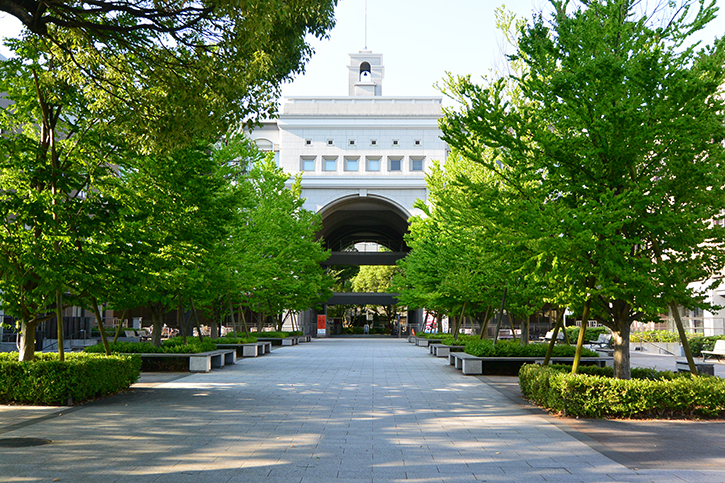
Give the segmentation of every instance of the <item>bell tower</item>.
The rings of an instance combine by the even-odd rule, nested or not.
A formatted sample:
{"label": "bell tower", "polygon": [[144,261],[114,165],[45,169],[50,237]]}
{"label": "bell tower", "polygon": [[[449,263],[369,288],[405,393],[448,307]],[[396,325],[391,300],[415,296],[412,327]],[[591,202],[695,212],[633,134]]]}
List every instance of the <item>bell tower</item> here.
{"label": "bell tower", "polygon": [[382,96],[382,82],[384,75],[384,71],[382,54],[377,54],[367,50],[362,50],[357,53],[349,54],[350,61],[348,66],[349,76],[349,88],[348,95],[352,97],[361,97]]}

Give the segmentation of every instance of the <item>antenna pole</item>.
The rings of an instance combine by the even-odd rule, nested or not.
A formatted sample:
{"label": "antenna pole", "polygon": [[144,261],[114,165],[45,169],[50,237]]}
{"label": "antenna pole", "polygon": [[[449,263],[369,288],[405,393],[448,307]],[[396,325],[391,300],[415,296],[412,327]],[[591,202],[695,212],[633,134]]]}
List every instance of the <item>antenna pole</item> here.
{"label": "antenna pole", "polygon": [[364,17],[365,21],[364,22],[364,41],[365,47],[364,45],[364,50],[367,50],[367,0],[365,0],[364,6],[365,4]]}

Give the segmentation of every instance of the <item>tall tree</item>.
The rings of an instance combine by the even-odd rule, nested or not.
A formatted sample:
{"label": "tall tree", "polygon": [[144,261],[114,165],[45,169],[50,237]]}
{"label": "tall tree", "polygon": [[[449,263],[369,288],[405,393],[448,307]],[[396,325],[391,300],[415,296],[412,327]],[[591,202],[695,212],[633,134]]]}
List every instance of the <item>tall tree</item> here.
{"label": "tall tree", "polygon": [[[449,113],[444,124],[444,139],[474,161],[484,163],[519,194],[516,212],[510,212],[506,222],[518,226],[538,255],[541,279],[554,286],[569,307],[591,306],[592,315],[614,331],[615,376],[629,378],[629,332],[632,321],[657,317],[673,300],[689,305],[702,305],[702,293],[687,287],[687,282],[706,279],[725,264],[722,230],[709,222],[725,209],[724,108],[721,87],[724,81],[725,45],[720,39],[707,48],[687,44],[691,36],[715,16],[715,3],[686,1],[676,10],[643,11],[640,2],[626,0],[586,2],[551,1],[553,14],[549,20],[538,17],[522,31],[514,59],[525,64],[525,73],[478,86],[463,77],[455,89],[464,106],[459,113]],[[505,86],[514,82],[526,102],[512,103]],[[480,153],[483,148],[493,148],[496,157],[482,162]]]}

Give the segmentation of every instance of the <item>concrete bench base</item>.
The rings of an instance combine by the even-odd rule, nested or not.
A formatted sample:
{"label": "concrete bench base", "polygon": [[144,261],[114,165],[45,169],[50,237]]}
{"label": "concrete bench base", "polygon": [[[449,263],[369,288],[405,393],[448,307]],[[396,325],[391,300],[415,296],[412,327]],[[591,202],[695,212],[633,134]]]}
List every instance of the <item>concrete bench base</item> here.
{"label": "concrete bench base", "polygon": [[222,349],[218,350],[194,354],[168,353],[150,353],[134,354],[140,356],[142,360],[188,359],[188,370],[191,372],[208,372],[215,368],[221,368],[227,365],[236,364],[236,350],[230,349]]}
{"label": "concrete bench base", "polygon": [[235,349],[237,353],[237,357],[256,357],[271,352],[271,342],[257,342],[256,343],[236,344],[217,344],[217,347],[221,349]]}
{"label": "concrete bench base", "polygon": [[[449,355],[449,364],[461,370],[464,375],[517,375],[519,370],[524,364],[543,363],[543,357],[477,357],[461,352],[451,352]],[[613,358],[603,357],[597,358],[580,358],[580,364],[585,365],[596,365],[600,367],[613,364]],[[569,364],[573,363],[574,357],[552,357],[549,363],[556,364]]]}
{"label": "concrete bench base", "polygon": [[[696,361],[695,365],[697,369],[699,374],[714,376],[714,364],[710,363],[697,363]],[[687,361],[676,361],[676,368],[677,372],[691,372]]]}
{"label": "concrete bench base", "polygon": [[416,345],[422,347],[429,347],[430,344],[437,343],[441,343],[443,339],[434,339],[418,338],[416,342]]}
{"label": "concrete bench base", "polygon": [[429,347],[430,353],[436,357],[448,357],[451,352],[463,352],[465,348],[464,346],[452,346],[441,344],[431,344]]}

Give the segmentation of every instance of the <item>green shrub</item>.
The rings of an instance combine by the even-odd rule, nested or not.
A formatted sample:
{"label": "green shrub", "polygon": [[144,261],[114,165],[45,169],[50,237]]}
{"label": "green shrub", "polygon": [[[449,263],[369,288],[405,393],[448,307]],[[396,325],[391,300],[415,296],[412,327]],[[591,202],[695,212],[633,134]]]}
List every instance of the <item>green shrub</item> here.
{"label": "green shrub", "polygon": [[0,358],[0,404],[12,403],[42,405],[57,405],[68,404],[69,400],[76,403],[115,393],[125,390],[139,378],[141,362],[140,357],[122,355],[108,356],[80,353],[68,353],[64,362],[59,362],[57,353],[36,353],[36,360],[29,362],[18,362],[18,353],[1,353]]}
{"label": "green shrub", "polygon": [[216,344],[244,344],[257,342],[256,337],[252,336],[247,337],[242,334],[238,337],[233,334],[227,334],[226,336],[216,339],[211,339]]}
{"label": "green shrub", "polygon": [[630,341],[633,342],[658,343],[676,343],[681,341],[678,334],[674,332],[663,330],[649,330],[651,331],[633,332],[630,335]]}
{"label": "green shrub", "polygon": [[454,336],[451,334],[445,334],[442,338],[442,344],[448,345],[463,346],[466,342],[474,340],[479,340],[479,335],[474,335],[458,334],[458,341],[454,340]]}
{"label": "green shrub", "polygon": [[277,331],[271,331],[267,332],[255,332],[252,334],[259,338],[285,338],[291,335],[287,332]]}
{"label": "green shrub", "polygon": [[720,336],[695,336],[688,339],[691,350],[694,356],[702,357],[702,350],[712,351],[714,347],[716,341],[721,339],[725,339],[725,334]]}
{"label": "green shrub", "polygon": [[[499,341],[494,346],[493,341],[487,340],[468,340],[465,345],[465,352],[478,357],[545,357],[549,344],[533,343],[521,346],[519,341]],[[555,345],[553,349],[552,356],[557,357],[573,357],[575,354],[576,346],[572,345]],[[598,357],[598,353],[587,349],[583,348],[582,353],[582,357]]]}
{"label": "green shrub", "polygon": [[293,336],[302,336],[304,335],[302,331],[292,331],[288,333],[290,334],[288,335]]}
{"label": "green shrub", "polygon": [[[587,327],[585,334],[585,343],[589,341],[594,341],[598,339],[599,335],[604,334],[609,334],[611,331],[606,327]],[[571,344],[576,344],[580,331],[580,327],[567,327],[566,330],[568,336]]]}
{"label": "green shrub", "polygon": [[699,416],[712,417],[725,415],[725,380],[715,377],[701,376],[693,377],[688,374],[658,373],[652,370],[632,371],[638,378],[627,380],[617,379],[596,373],[599,369],[582,368],[581,374],[570,374],[560,367],[550,366],[524,365],[519,372],[520,387],[523,395],[537,404],[549,409],[571,416],[596,418],[611,417],[688,417]]}
{"label": "green shrub", "polygon": [[[174,353],[185,354],[206,352],[216,350],[216,345],[211,339],[205,338],[203,342],[195,338],[187,338],[187,344],[183,344],[183,339],[177,337],[162,342],[162,347],[157,347],[149,342],[123,342],[109,343],[111,352],[116,354],[133,353]],[[98,344],[94,346],[87,347],[83,350],[88,353],[104,353],[104,349],[102,344]]]}

